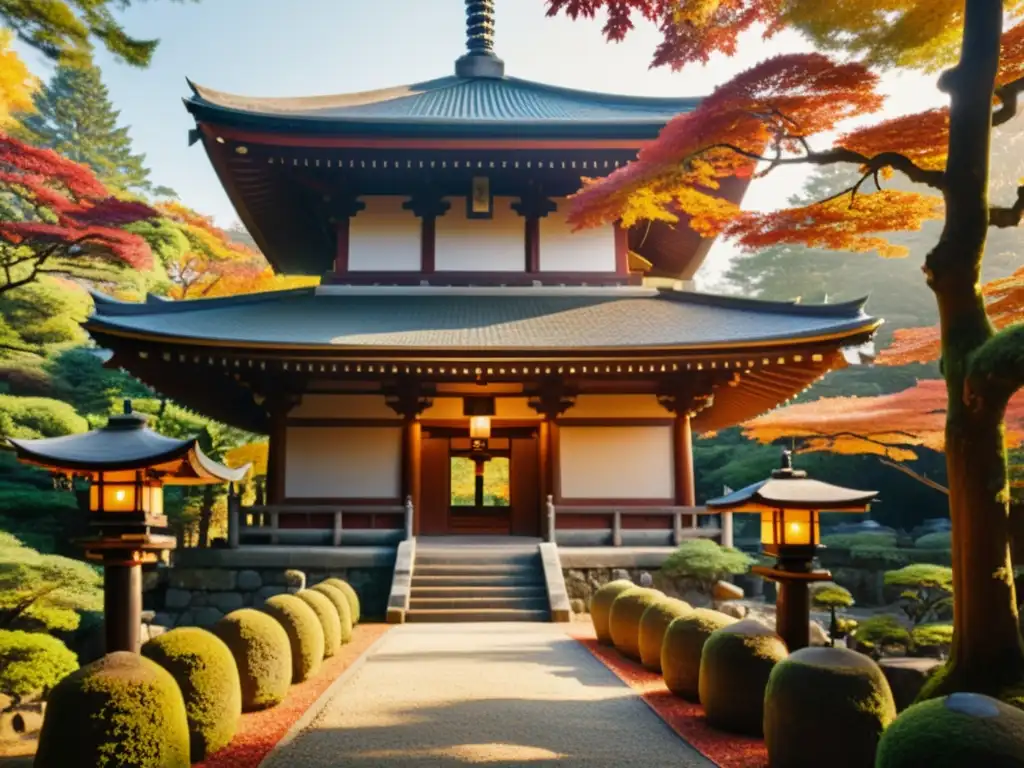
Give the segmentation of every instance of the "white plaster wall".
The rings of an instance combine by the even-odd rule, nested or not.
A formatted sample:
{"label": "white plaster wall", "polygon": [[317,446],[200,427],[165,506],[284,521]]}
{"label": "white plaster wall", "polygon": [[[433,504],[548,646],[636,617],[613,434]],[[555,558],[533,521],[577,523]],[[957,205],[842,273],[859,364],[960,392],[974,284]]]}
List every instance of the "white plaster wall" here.
{"label": "white plaster wall", "polygon": [[286,439],[285,493],[288,498],[346,498],[397,499],[400,495],[401,449],[401,427],[288,427]]}
{"label": "white plaster wall", "polygon": [[387,419],[392,418],[398,421],[400,417],[387,406],[383,395],[352,395],[306,394],[298,405],[288,413],[290,418]]}
{"label": "white plaster wall", "polygon": [[573,499],[671,499],[674,495],[672,431],[670,426],[588,427],[560,426],[559,431],[559,460],[561,497]]}
{"label": "white plaster wall", "polygon": [[515,198],[507,197],[495,197],[493,217],[489,219],[469,219],[466,215],[466,198],[462,197],[445,198],[452,205],[447,213],[436,220],[435,271],[496,272],[525,272],[525,220],[510,208]]}
{"label": "white plaster wall", "polygon": [[540,268],[542,272],[614,272],[616,267],[615,258],[615,227],[611,224],[600,227],[573,232],[567,220],[569,206],[566,198],[556,198],[558,208],[540,220]]}
{"label": "white plaster wall", "polygon": [[349,239],[349,271],[408,271],[419,272],[421,268],[421,221],[410,211],[402,209],[402,204],[408,198],[400,196],[365,196],[360,199],[367,207],[350,220]]}
{"label": "white plaster wall", "polygon": [[616,395],[596,394],[585,394],[577,397],[575,405],[564,414],[563,419],[568,420],[579,418],[672,418],[672,414],[660,405],[655,394]]}

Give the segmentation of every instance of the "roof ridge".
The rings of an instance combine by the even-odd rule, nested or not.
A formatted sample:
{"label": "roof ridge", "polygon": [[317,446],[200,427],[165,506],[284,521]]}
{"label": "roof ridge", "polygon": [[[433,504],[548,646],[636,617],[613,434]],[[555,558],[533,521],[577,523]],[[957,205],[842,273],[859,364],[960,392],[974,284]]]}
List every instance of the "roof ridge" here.
{"label": "roof ridge", "polygon": [[659,288],[659,296],[675,301],[715,306],[753,309],[800,315],[813,315],[829,317],[870,317],[863,310],[869,296],[833,304],[803,304],[796,300],[781,301],[694,291],[685,291],[669,288]]}

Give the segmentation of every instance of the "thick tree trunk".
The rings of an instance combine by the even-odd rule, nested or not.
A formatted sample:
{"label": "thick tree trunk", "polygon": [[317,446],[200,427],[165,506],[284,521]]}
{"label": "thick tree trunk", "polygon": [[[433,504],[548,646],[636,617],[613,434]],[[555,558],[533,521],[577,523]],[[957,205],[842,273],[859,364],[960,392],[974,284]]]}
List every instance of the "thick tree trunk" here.
{"label": "thick tree trunk", "polygon": [[1004,402],[971,390],[970,381],[972,355],[994,335],[980,290],[980,271],[989,221],[988,186],[992,104],[1002,22],[1001,0],[967,0],[961,63],[943,77],[943,87],[951,96],[949,158],[947,166],[946,221],[940,242],[927,258],[926,273],[937,298],[942,336],[942,363],[949,394],[946,443],[952,525],[954,584],[954,643],[946,673],[931,687],[930,694],[964,690],[997,694],[1020,681],[1024,673],[1024,652],[1019,629],[1011,562],[1006,455],[1003,425]]}

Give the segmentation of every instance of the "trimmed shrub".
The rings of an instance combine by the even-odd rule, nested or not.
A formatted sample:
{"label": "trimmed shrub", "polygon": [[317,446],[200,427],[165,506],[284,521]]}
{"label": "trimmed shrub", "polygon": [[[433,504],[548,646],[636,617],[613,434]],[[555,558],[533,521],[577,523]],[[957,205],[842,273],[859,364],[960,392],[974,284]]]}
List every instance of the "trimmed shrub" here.
{"label": "trimmed shrub", "polygon": [[608,583],[599,588],[592,596],[590,607],[591,618],[594,627],[598,642],[607,645],[612,645],[612,638],[610,632],[609,622],[611,607],[617,597],[623,592],[636,586],[630,581],[625,579],[620,579]]}
{"label": "trimmed shrub", "polygon": [[927,534],[920,537],[915,541],[914,546],[917,549],[928,549],[932,550],[941,549],[951,549],[952,545],[950,531],[941,531]]}
{"label": "trimmed shrub", "polygon": [[862,532],[826,535],[821,537],[821,544],[826,547],[837,549],[851,549],[863,547],[874,547],[883,548],[896,547],[898,535],[894,532],[878,531],[864,531]]}
{"label": "trimmed shrub", "polygon": [[639,627],[642,616],[649,607],[665,597],[660,591],[642,587],[635,587],[620,594],[613,602],[609,616],[609,628],[613,643],[617,650],[626,657],[640,661],[639,643]]}
{"label": "trimmed shrub", "polygon": [[190,763],[188,720],[182,695],[171,674],[151,660],[131,652],[115,652],[107,655],[64,678],[50,693],[34,764],[35,768],[187,768]]}
{"label": "trimmed shrub", "polygon": [[871,617],[861,621],[852,634],[858,648],[874,656],[881,656],[886,649],[893,649],[904,650],[910,646],[910,633],[896,617],[884,614]]}
{"label": "trimmed shrub", "polygon": [[736,622],[734,618],[713,610],[698,608],[688,614],[672,621],[665,633],[661,654],[661,665],[663,677],[669,690],[676,695],[692,701],[699,701],[699,682],[702,651],[707,638],[714,632]]}
{"label": "trimmed shrub", "polygon": [[952,644],[954,631],[951,624],[937,623],[939,624],[925,624],[913,628],[910,633],[911,648],[915,655],[938,656],[947,654]]}
{"label": "trimmed shrub", "polygon": [[323,630],[315,612],[306,602],[294,595],[283,594],[270,597],[264,604],[262,610],[278,621],[287,633],[291,649],[292,671],[292,683],[298,683],[306,680],[318,671],[324,657],[325,638]]}
{"label": "trimmed shrub", "polygon": [[11,698],[15,709],[24,697],[48,691],[62,679],[79,668],[77,656],[58,639],[46,634],[13,630],[0,630],[0,693]]}
{"label": "trimmed shrub", "polygon": [[295,595],[308,604],[316,614],[324,634],[324,657],[328,658],[339,652],[341,644],[341,622],[337,611],[330,599],[321,592],[305,589]]}
{"label": "trimmed shrub", "polygon": [[292,677],[292,663],[289,639],[283,627],[272,617],[254,609],[244,608],[229,613],[214,625],[212,630],[228,647],[234,657],[239,675],[242,700],[242,711],[247,712],[273,707],[281,702],[287,694]]}
{"label": "trimmed shrub", "polygon": [[775,665],[769,678],[764,701],[764,734],[770,765],[774,768],[820,768],[823,761],[838,768],[872,768],[879,737],[896,715],[892,693],[882,671],[875,662],[863,655],[843,648],[809,647],[797,651]]}
{"label": "trimmed shrub", "polygon": [[231,652],[225,643],[209,631],[194,627],[181,627],[153,638],[142,646],[141,653],[168,671],[177,683],[184,699],[189,729],[192,761],[197,762],[230,743],[235,734],[241,712],[241,690],[238,670]]}
{"label": "trimmed shrub", "polygon": [[709,636],[702,650],[699,674],[699,697],[709,724],[722,730],[752,736],[762,736],[765,690],[774,665],[788,656],[788,650],[784,642],[772,629],[753,619],[744,619],[717,630]]}
{"label": "trimmed shrub", "polygon": [[359,623],[361,616],[360,601],[357,593],[349,583],[339,578],[328,578],[323,583],[334,587],[340,590],[345,596],[349,603],[351,609],[352,625],[354,626]]}
{"label": "trimmed shrub", "polygon": [[958,693],[946,697],[925,701],[909,707],[886,730],[879,743],[875,765],[879,768],[915,768],[922,765],[931,768],[963,768],[967,766],[990,768],[1013,768],[1024,765],[1024,712],[1010,705],[980,694]]}
{"label": "trimmed shrub", "polygon": [[655,671],[661,672],[661,651],[665,633],[669,625],[674,619],[687,615],[693,611],[693,607],[684,601],[673,598],[665,597],[648,607],[644,612],[641,618],[639,628],[639,645],[640,659],[644,666]]}
{"label": "trimmed shrub", "polygon": [[346,644],[351,641],[353,627],[351,607],[349,602],[342,591],[328,584],[320,583],[309,589],[326,597],[332,604],[339,618],[340,626],[340,644]]}
{"label": "trimmed shrub", "polygon": [[729,576],[746,573],[755,561],[749,555],[735,548],[724,547],[709,539],[698,538],[684,541],[679,547],[666,558],[659,572],[662,578],[683,578],[692,579],[697,582],[702,593],[710,596],[717,582],[725,579]]}

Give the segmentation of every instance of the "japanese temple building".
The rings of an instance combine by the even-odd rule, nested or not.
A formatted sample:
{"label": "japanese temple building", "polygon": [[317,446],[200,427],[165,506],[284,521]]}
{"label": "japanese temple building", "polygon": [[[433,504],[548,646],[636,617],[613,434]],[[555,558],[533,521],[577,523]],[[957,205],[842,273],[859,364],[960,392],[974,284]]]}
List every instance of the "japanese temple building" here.
{"label": "japanese temple building", "polygon": [[[205,415],[270,437],[267,516],[248,517],[232,543],[379,544],[415,536],[491,533],[556,540],[561,544],[670,544],[697,528],[691,435],[724,428],[767,411],[853,359],[880,324],[856,302],[815,306],[710,295],[693,291],[693,278],[711,245],[682,222],[574,231],[567,221],[568,199],[585,178],[605,175],[626,164],[673,116],[693,109],[698,100],[633,97],[573,90],[509,77],[492,48],[492,3],[469,1],[467,49],[448,76],[376,91],[301,98],[248,98],[194,85],[185,105],[197,123],[190,138],[201,143],[245,226],[274,267],[282,273],[323,276],[319,287],[194,301],[99,302],[86,327],[118,364],[169,397]],[[749,180],[736,178],[722,184],[721,194],[738,201]]]}

